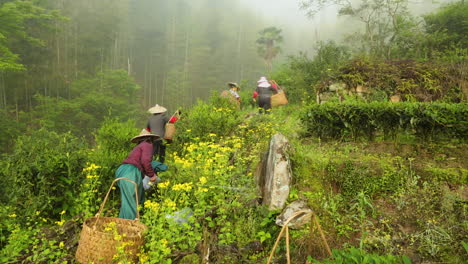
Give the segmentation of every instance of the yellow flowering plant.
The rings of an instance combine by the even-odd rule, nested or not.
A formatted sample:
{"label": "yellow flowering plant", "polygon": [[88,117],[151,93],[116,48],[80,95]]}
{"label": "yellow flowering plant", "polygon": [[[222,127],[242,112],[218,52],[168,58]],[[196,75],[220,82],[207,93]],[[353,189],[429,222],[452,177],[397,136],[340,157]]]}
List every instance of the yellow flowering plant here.
{"label": "yellow flowering plant", "polygon": [[79,211],[84,213],[83,218],[87,218],[93,215],[99,208],[100,202],[102,198],[99,195],[98,189],[102,184],[100,173],[102,167],[93,163],[87,162],[86,167],[82,169],[83,180],[82,189],[79,196],[79,202],[77,205]]}

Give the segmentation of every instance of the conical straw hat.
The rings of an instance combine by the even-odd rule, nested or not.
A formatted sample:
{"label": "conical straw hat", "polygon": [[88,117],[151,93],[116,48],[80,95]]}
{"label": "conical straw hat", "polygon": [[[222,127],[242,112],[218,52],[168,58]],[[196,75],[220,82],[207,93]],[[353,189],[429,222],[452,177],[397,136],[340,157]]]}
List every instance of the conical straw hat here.
{"label": "conical straw hat", "polygon": [[149,113],[154,114],[166,112],[167,110],[166,108],[157,104],[155,106],[150,108],[148,111]]}
{"label": "conical straw hat", "polygon": [[240,91],[240,88],[238,84],[234,82],[228,82],[228,86],[231,87],[235,87],[239,89]]}
{"label": "conical straw hat", "polygon": [[158,138],[160,138],[160,136],[153,134],[149,132],[146,129],[142,129],[142,130],[139,135],[132,138],[131,141],[131,142],[136,143],[139,141],[137,140],[145,137],[153,137],[157,139]]}

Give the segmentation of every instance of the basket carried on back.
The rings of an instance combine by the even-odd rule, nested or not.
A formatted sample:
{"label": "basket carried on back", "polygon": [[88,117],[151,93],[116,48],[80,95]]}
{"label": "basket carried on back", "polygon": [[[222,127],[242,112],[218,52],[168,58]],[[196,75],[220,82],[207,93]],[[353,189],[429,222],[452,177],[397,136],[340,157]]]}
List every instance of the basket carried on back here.
{"label": "basket carried on back", "polygon": [[288,101],[286,96],[283,90],[279,90],[278,93],[271,96],[271,106],[273,107],[277,106],[284,105],[288,104]]}
{"label": "basket carried on back", "polygon": [[143,223],[139,222],[139,213],[137,209],[137,219],[133,220],[111,217],[100,217],[105,204],[115,182],[121,180],[125,180],[131,182],[135,185],[135,193],[138,209],[138,195],[136,183],[126,178],[118,178],[113,181],[105,198],[96,216],[85,220],[80,236],[79,245],[76,254],[76,260],[80,263],[86,264],[89,263],[112,263],[114,258],[117,254],[117,249],[123,247],[125,251],[125,256],[129,261],[137,262],[140,249],[144,242],[144,234],[148,228]]}
{"label": "basket carried on back", "polygon": [[[174,137],[176,132],[176,128],[174,123],[167,122],[165,125],[165,130],[164,139],[168,140],[170,143]],[[178,111],[176,111],[171,117],[169,120],[173,119],[171,118],[177,116],[178,116]]]}
{"label": "basket carried on back", "polygon": [[176,129],[175,124],[171,123],[166,123],[165,128],[165,130],[164,139],[168,140],[172,140],[176,132]]}

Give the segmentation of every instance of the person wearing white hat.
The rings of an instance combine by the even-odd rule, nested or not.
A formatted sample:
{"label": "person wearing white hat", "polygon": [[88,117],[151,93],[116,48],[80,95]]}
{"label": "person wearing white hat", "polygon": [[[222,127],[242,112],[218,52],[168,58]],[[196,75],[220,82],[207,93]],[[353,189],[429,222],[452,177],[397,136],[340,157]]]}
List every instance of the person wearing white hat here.
{"label": "person wearing white hat", "polygon": [[153,154],[155,158],[158,157],[158,160],[164,164],[166,147],[162,139],[164,138],[165,134],[165,127],[168,122],[173,123],[177,121],[177,116],[168,117],[166,108],[157,104],[151,108],[147,111],[152,115],[148,118],[147,129],[148,131],[159,136],[160,136],[161,140],[155,141],[154,146]]}
{"label": "person wearing white hat", "polygon": [[[157,180],[157,174],[153,168],[152,164],[153,150],[153,143],[155,140],[159,140],[159,136],[151,133],[144,129],[139,133],[140,134],[132,138],[130,141],[137,144],[128,156],[122,163],[117,170],[115,174],[115,178],[125,178],[130,180],[137,184],[137,188],[139,204],[144,203],[144,193],[142,180],[145,175],[149,176],[152,183]],[[119,218],[130,219],[135,219],[137,214],[137,203],[135,197],[135,187],[133,183],[125,180],[121,180],[117,183],[120,189],[121,195],[121,206],[119,216]]]}
{"label": "person wearing white hat", "polygon": [[261,77],[257,83],[257,87],[253,94],[253,98],[257,101],[259,109],[259,113],[269,113],[269,112],[271,108],[271,98],[272,94],[274,94],[278,93],[276,89],[272,86],[266,78],[267,77]]}

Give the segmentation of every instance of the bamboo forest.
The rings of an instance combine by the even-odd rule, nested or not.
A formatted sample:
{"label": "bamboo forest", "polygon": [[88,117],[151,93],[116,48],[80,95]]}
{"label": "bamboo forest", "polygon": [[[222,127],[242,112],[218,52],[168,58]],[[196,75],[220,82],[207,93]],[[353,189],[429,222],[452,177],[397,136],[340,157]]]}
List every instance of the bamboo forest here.
{"label": "bamboo forest", "polygon": [[312,264],[324,263],[349,264],[467,263],[468,250],[468,5],[462,0],[141,0],[0,0],[0,229],[0,264],[96,264],[100,263],[197,264],[221,263]]}

